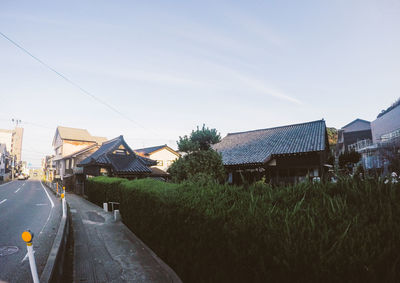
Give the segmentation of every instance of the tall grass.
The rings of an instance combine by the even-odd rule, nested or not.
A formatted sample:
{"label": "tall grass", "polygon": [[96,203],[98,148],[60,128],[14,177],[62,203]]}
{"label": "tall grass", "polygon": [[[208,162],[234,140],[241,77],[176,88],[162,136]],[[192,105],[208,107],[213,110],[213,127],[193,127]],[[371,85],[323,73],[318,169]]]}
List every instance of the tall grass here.
{"label": "tall grass", "polygon": [[256,184],[247,188],[222,185],[200,186],[194,183],[172,184],[147,179],[134,181],[94,178],[87,183],[88,191],[105,191],[104,199],[109,198],[109,194],[121,202],[120,209],[124,223],[146,243],[178,273],[185,282],[319,282],[323,281],[334,282],[352,281],[359,282],[396,282],[400,280],[400,184],[386,184],[373,180],[364,181],[345,179],[335,184],[306,183],[295,186],[274,188],[263,184]]}

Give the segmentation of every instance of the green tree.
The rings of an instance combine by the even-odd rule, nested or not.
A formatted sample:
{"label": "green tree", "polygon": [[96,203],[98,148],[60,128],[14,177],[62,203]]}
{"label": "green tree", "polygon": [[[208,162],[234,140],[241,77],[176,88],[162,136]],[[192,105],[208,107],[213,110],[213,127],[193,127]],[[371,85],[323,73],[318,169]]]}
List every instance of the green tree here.
{"label": "green tree", "polygon": [[199,179],[204,180],[217,182],[222,184],[225,180],[225,170],[222,161],[221,155],[217,152],[211,149],[208,150],[196,151],[183,156],[177,160],[169,167],[168,172],[170,173],[171,177],[174,182],[181,182],[187,180],[198,181]]}
{"label": "green tree", "polygon": [[189,153],[194,152],[200,150],[209,150],[212,144],[218,143],[221,139],[220,135],[216,129],[210,129],[203,124],[203,126],[200,130],[198,126],[196,131],[192,130],[190,137],[186,135],[182,137],[179,137],[179,141],[177,142],[179,151]]}
{"label": "green tree", "polygon": [[169,167],[168,171],[170,174],[173,181],[178,182],[188,180],[201,181],[202,183],[210,181],[213,182],[224,182],[226,176],[224,167],[222,162],[222,158],[220,154],[212,149],[212,145],[219,142],[222,139],[216,129],[210,129],[204,125],[200,130],[198,126],[196,131],[193,130],[189,136],[179,137],[179,141],[177,142],[179,151],[187,153],[177,160]]}

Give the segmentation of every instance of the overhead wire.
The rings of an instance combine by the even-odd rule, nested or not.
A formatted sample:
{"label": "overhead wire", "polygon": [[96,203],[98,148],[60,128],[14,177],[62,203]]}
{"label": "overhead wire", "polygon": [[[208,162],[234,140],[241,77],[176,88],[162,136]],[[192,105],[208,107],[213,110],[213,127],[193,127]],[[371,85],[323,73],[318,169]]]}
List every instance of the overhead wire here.
{"label": "overhead wire", "polygon": [[155,132],[145,127],[140,123],[137,122],[105,101],[97,97],[67,77],[63,74],[52,67],[34,55],[32,53],[0,31],[0,35],[10,42],[15,46],[31,57],[35,60],[70,84],[78,88],[81,92],[95,100],[108,108],[112,111],[120,116],[125,119],[147,131],[152,132],[150,133],[154,134],[162,139],[166,139],[161,137]]}

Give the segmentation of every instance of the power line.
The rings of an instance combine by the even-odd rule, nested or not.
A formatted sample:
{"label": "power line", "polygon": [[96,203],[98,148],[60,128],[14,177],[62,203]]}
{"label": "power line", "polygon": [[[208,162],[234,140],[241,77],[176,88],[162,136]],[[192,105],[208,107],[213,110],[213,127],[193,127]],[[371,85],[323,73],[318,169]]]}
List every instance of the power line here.
{"label": "power line", "polygon": [[154,132],[135,121],[128,116],[121,112],[117,109],[109,104],[105,101],[97,97],[86,90],[78,84],[73,81],[52,67],[50,66],[23,47],[4,34],[4,33],[0,32],[0,36],[1,35],[10,42],[25,53],[37,61],[48,69],[56,74],[67,82],[74,86],[80,90],[86,95],[90,97],[108,108],[122,117],[144,129],[157,135],[158,137],[158,133]]}

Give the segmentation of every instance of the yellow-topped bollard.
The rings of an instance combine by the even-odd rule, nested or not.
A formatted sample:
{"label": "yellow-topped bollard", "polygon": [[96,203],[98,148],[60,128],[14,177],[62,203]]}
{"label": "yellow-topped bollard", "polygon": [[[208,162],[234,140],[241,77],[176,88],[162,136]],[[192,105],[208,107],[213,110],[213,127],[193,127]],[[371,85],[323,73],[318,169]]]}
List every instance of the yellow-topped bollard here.
{"label": "yellow-topped bollard", "polygon": [[33,237],[34,236],[30,233],[29,229],[28,231],[24,231],[21,236],[24,241],[28,244],[31,244]]}
{"label": "yellow-topped bollard", "polygon": [[64,197],[64,193],[62,193],[61,196],[62,200]]}
{"label": "yellow-topped bollard", "polygon": [[23,232],[21,236],[24,241],[26,242],[27,246],[28,255],[30,266],[32,277],[34,283],[39,283],[39,279],[37,271],[37,269],[35,261],[33,249],[32,242],[34,235],[30,230],[27,230]]}

